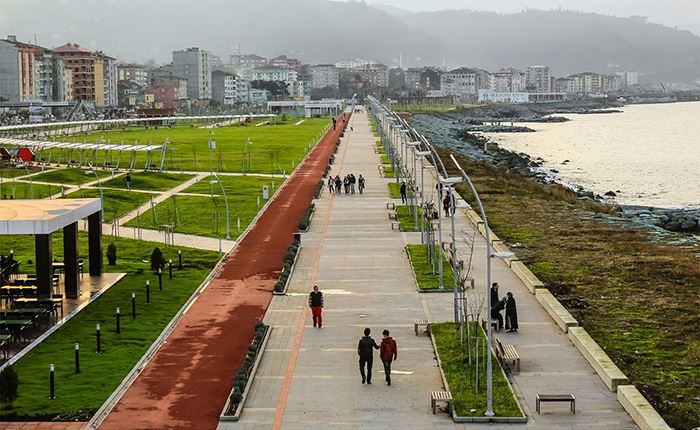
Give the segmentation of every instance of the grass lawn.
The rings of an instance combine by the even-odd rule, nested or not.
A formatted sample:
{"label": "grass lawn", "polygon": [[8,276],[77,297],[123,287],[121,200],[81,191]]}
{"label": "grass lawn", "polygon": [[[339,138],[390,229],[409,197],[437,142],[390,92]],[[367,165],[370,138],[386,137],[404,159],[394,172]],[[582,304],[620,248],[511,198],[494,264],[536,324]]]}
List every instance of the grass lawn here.
{"label": "grass lawn", "polygon": [[[260,126],[253,124],[226,126],[212,129],[200,129],[198,123],[192,127],[180,125],[171,128],[163,127],[147,129],[140,127],[125,131],[116,130],[112,132],[102,130],[87,137],[88,142],[93,141],[97,134],[113,143],[122,141],[126,144],[132,144],[137,141],[141,144],[161,144],[165,139],[169,140],[169,150],[165,160],[166,170],[210,171],[210,154],[214,170],[229,172],[241,172],[243,165],[245,143],[249,138],[253,144],[247,146],[251,164],[245,170],[256,173],[274,173],[291,172],[305,155],[307,147],[314,144],[322,131],[331,123],[330,118],[309,118],[299,125],[294,125],[298,120],[293,117],[284,122],[278,119],[276,123]],[[140,169],[145,167],[146,153],[136,153],[136,166]],[[153,164],[160,165],[160,153],[156,150],[153,155]],[[121,165],[125,165],[130,159],[130,154],[124,153],[121,157]],[[216,142],[216,149],[210,152],[208,144],[210,139]],[[102,162],[105,153],[98,152],[97,157],[98,163]],[[53,158],[59,157],[57,152]]]}
{"label": "grass lawn", "polygon": [[387,184],[389,189],[391,199],[392,198],[401,198],[400,191],[400,184],[399,184],[395,182],[390,182]]}
{"label": "grass lawn", "polygon": [[386,149],[384,145],[382,144],[381,140],[377,140],[375,144],[378,152],[381,154],[386,154]]}
{"label": "grass lawn", "polygon": [[[158,172],[149,172],[143,171],[141,172],[131,172],[131,176],[132,182],[131,186],[133,190],[162,191],[168,190],[193,177],[192,175]],[[112,179],[102,182],[103,187],[107,187],[125,189],[125,175],[122,175],[117,178]]]}
{"label": "grass lawn", "polygon": [[380,159],[382,164],[391,164],[391,161],[387,155],[381,155]]}
{"label": "grass lawn", "polygon": [[[415,276],[420,290],[435,290],[439,289],[439,279],[438,262],[435,263],[435,272],[433,272],[432,265],[429,259],[427,246],[418,244],[408,244],[406,248],[412,263]],[[444,288],[452,291],[454,280],[454,273],[448,260],[443,253],[442,257],[443,261],[443,284]],[[439,253],[439,247],[435,244],[435,253]]]}
{"label": "grass lawn", "polygon": [[[468,363],[467,347],[460,345],[460,335],[454,323],[445,323],[431,324],[431,332],[435,339],[436,347],[441,363],[441,368],[447,380],[453,399],[453,405],[458,416],[472,416],[470,409],[477,409],[473,416],[483,416],[486,409],[486,376],[484,355],[485,351],[484,342],[486,335],[476,322],[470,322],[472,336],[480,339],[482,347],[479,352],[480,358],[478,371],[475,365],[476,339],[472,339],[472,365]],[[493,373],[493,407],[495,416],[506,417],[517,417],[522,416],[515,399],[509,383],[502,371],[496,357],[492,353]],[[477,370],[479,374],[479,388],[477,393],[475,381]]]}
{"label": "grass lawn", "polygon": [[[397,220],[398,220],[400,229],[404,231],[416,231],[415,217],[411,211],[409,205],[397,205],[396,208]],[[418,229],[420,229],[420,223],[421,215],[422,211],[420,207],[417,207],[418,213]]]}
{"label": "grass lawn", "polygon": [[[58,184],[71,184],[75,185],[97,180],[94,174],[85,174],[89,169],[75,168],[66,168],[64,169],[57,169],[40,174],[32,177],[33,181],[48,182]],[[98,171],[99,178],[106,177],[108,173]]]}
{"label": "grass lawn", "polygon": [[41,167],[37,166],[33,166],[33,167],[26,169],[22,168],[20,169],[12,167],[6,167],[0,168],[0,178],[14,178],[20,176],[26,176],[28,169],[30,175],[41,171]]}
{"label": "grass lawn", "polygon": [[[103,189],[104,203],[103,201],[104,222],[108,223],[115,219],[120,217],[149,201],[152,197],[156,197],[156,194],[136,192],[137,191],[128,192],[123,190]],[[84,188],[66,195],[66,198],[100,198],[100,191],[96,188]]]}
{"label": "grass lawn", "polygon": [[30,185],[29,183],[21,182],[2,181],[0,184],[0,198],[5,198],[9,199],[11,195],[16,199],[42,199],[60,192],[60,186],[54,185],[34,184]]}
{"label": "grass lawn", "polygon": [[[216,252],[182,248],[184,267],[182,271],[174,270],[173,281],[164,276],[164,290],[159,292],[157,278],[150,271],[148,260],[153,248],[162,244],[104,236],[104,247],[113,242],[117,247],[118,260],[115,266],[104,265],[105,272],[127,272],[125,277],[26,355],[14,365],[20,382],[17,399],[12,410],[0,409],[0,419],[22,418],[48,420],[58,415],[84,410],[80,418],[84,420],[98,408],[114,390],[213,267],[219,258]],[[6,253],[6,247],[13,247],[19,260],[33,258],[34,246],[32,236],[6,236],[0,252]],[[48,400],[48,364],[55,364],[56,399]],[[81,346],[80,365],[82,373],[74,374],[74,345],[77,341]],[[102,354],[95,354],[95,326],[98,322],[101,326]],[[115,334],[115,307],[122,308],[121,334]],[[80,254],[87,261],[87,235],[80,233]],[[137,293],[137,318],[131,318],[131,292]],[[151,283],[151,304],[145,305],[145,282],[148,278]],[[177,248],[163,249],[165,258],[177,259]],[[62,251],[60,234],[54,240],[54,251]]]}
{"label": "grass lawn", "polygon": [[384,177],[391,178],[395,177],[394,169],[393,169],[391,165],[383,165],[383,167]]}

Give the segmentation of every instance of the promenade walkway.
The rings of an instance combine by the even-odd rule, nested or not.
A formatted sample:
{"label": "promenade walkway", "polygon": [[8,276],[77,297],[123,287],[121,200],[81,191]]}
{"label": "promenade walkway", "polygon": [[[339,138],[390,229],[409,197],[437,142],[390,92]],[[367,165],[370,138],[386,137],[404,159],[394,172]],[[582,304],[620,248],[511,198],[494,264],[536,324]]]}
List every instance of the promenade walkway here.
{"label": "promenade walkway", "polygon": [[[236,423],[220,423],[218,429],[375,429],[398,428],[435,429],[504,429],[505,425],[457,425],[444,414],[432,415],[429,404],[429,393],[442,387],[430,339],[413,333],[413,320],[450,321],[453,317],[452,293],[421,294],[417,292],[404,249],[405,243],[420,243],[419,233],[402,233],[391,230],[385,204],[390,200],[386,184],[392,179],[380,178],[377,167],[380,157],[373,152],[374,141],[365,112],[353,115],[350,123],[355,131],[346,133],[332,169],[332,175],[352,173],[366,177],[368,188],[364,195],[332,195],[326,191],[316,203],[316,210],[310,232],[303,235],[302,246],[286,296],[275,296],[264,318],[273,329],[240,421]],[[529,418],[528,424],[515,424],[513,428],[566,429],[636,429],[635,425],[584,359],[529,292],[501,261],[494,261],[493,276],[502,286],[501,294],[511,290],[518,301],[520,334],[499,334],[505,342],[515,344],[521,355],[521,373],[511,377],[518,399]],[[382,329],[389,329],[399,345],[398,361],[393,366],[392,386],[385,386],[380,360],[376,354],[372,386],[362,385],[358,370],[357,343],[365,327],[372,327],[374,339],[380,341]],[[544,415],[535,413],[535,393],[573,393],[577,399],[577,414],[572,416],[556,406],[547,406]],[[325,295],[324,323],[322,329],[313,328],[306,295],[315,283]],[[484,246],[481,236],[476,237],[474,273],[478,290],[474,290],[472,299],[486,291]],[[468,234],[473,230],[463,213],[457,213],[457,231]],[[460,243],[460,252],[466,252],[465,245]],[[426,171],[426,191],[430,176]],[[444,232],[443,241],[450,237]]]}

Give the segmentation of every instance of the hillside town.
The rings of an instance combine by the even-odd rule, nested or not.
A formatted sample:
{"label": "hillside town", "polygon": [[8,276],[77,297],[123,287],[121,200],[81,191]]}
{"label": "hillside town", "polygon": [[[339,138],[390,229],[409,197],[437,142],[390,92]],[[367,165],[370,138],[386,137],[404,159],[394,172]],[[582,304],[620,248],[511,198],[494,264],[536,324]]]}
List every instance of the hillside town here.
{"label": "hillside town", "polygon": [[608,75],[588,71],[566,76],[556,76],[548,65],[533,65],[523,69],[511,67],[490,71],[475,67],[390,67],[374,60],[355,58],[324,64],[308,64],[299,59],[281,55],[271,58],[238,52],[225,59],[197,46],[172,52],[172,62],[161,66],[118,62],[115,58],[100,50],[93,50],[72,42],[53,49],[22,41],[11,35],[0,41],[0,112],[4,123],[40,122],[63,118],[67,120],[130,115],[169,115],[178,112],[231,112],[236,110],[265,111],[303,115],[314,111],[304,108],[305,103],[351,97],[356,93],[377,95],[399,104],[448,104],[549,102],[569,99],[617,97],[623,92],[628,95],[644,91],[637,71],[626,71]]}

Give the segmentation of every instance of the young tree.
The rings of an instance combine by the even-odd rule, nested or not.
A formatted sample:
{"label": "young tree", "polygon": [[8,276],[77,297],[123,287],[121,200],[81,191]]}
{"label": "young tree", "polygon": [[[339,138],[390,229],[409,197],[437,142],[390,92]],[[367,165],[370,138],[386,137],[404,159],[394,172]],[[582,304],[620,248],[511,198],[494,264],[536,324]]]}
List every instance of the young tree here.
{"label": "young tree", "polygon": [[18,396],[17,391],[19,382],[17,373],[11,365],[0,372],[0,402],[8,404],[9,408],[12,409],[12,404]]}

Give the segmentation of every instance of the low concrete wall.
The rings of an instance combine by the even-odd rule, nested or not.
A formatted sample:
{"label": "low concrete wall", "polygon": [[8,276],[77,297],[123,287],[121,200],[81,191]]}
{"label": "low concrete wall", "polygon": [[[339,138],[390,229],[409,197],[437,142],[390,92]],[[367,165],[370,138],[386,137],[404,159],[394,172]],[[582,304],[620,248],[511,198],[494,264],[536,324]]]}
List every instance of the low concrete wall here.
{"label": "low concrete wall", "polygon": [[619,385],[617,388],[617,399],[641,430],[670,430],[671,428],[648,402],[635,386],[631,385]]}
{"label": "low concrete wall", "polygon": [[616,366],[605,352],[582,327],[570,327],[568,332],[569,338],[593,368],[608,388],[612,391],[617,391],[618,385],[629,384],[628,379],[618,367]]}
{"label": "low concrete wall", "polygon": [[538,302],[542,305],[545,310],[553,319],[560,328],[565,332],[567,332],[569,328],[578,326],[578,322],[576,320],[546,288],[540,288],[536,290],[535,296]]}
{"label": "low concrete wall", "polygon": [[510,267],[513,272],[523,283],[530,291],[532,294],[536,294],[536,290],[545,288],[543,283],[520,261],[511,261]]}

